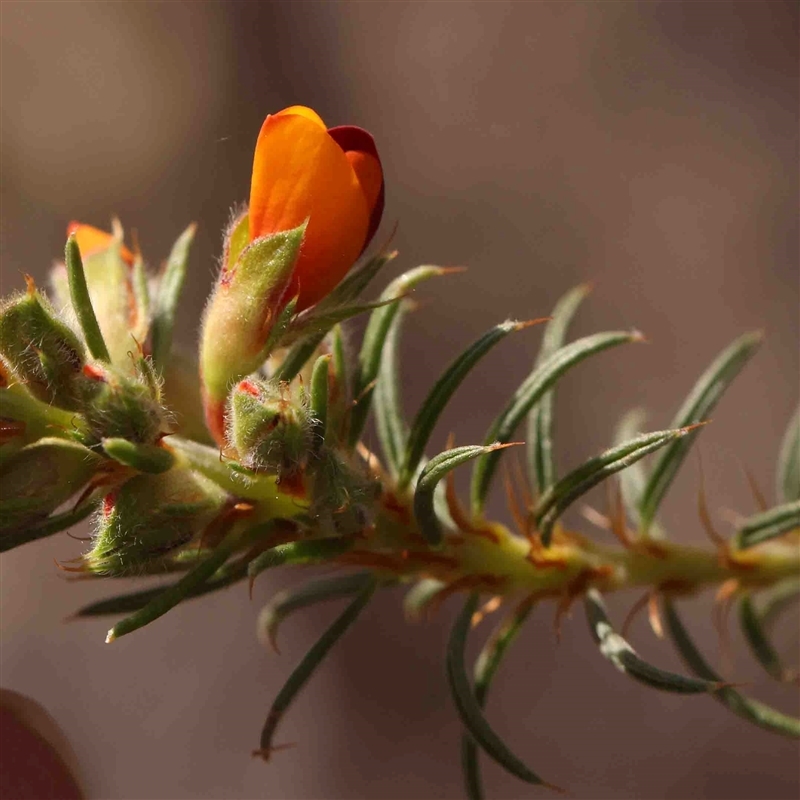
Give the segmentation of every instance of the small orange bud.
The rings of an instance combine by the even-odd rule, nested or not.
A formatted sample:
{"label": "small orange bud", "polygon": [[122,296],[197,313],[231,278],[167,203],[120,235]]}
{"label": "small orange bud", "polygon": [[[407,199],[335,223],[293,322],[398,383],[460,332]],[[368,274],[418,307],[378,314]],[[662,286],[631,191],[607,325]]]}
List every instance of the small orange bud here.
{"label": "small orange bud", "polygon": [[[82,258],[85,258],[93,253],[107,249],[114,241],[113,235],[92,226],[73,221],[67,226],[67,237],[74,233]],[[120,251],[121,258],[130,266],[134,261],[134,254],[122,244]]]}

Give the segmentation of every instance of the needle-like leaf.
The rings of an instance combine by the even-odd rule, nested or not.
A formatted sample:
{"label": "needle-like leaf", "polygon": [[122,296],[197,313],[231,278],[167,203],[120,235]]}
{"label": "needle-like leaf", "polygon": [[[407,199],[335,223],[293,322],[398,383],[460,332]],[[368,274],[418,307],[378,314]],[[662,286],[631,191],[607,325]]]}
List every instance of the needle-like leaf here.
{"label": "needle-like leaf", "polygon": [[524,781],[533,784],[556,788],[542,780],[538,775],[527,767],[507,746],[487,722],[469,681],[464,663],[466,642],[471,620],[477,608],[479,596],[476,592],[469,597],[452,630],[447,650],[447,674],[452,695],[461,720],[468,732],[486,753],[509,772]]}
{"label": "needle-like leaf", "polygon": [[325,601],[351,596],[363,589],[373,578],[368,572],[318,579],[298,587],[283,591],[275,595],[262,609],[258,617],[257,628],[258,637],[261,642],[269,645],[277,651],[277,635],[279,627],[285,618],[294,612]]}
{"label": "needle-like leaf", "polygon": [[493,450],[511,446],[514,442],[502,445],[478,446],[463,446],[447,450],[432,458],[423,469],[418,479],[414,496],[414,514],[422,534],[432,546],[440,545],[442,538],[442,526],[434,507],[434,498],[437,485],[449,472],[458,466]]}
{"label": "needle-like leaf", "polygon": [[783,667],[779,655],[771,643],[756,607],[753,599],[749,592],[744,592],[740,598],[739,605],[739,619],[743,634],[755,658],[770,676],[779,681],[785,681],[791,677],[791,673]]}
{"label": "needle-like leaf", "polygon": [[[553,390],[543,394],[541,399],[530,411],[528,417],[528,463],[531,481],[541,495],[555,480],[555,470],[552,441]],[[582,284],[568,291],[557,303],[546,327],[535,365],[539,366],[563,346],[569,326],[582,301],[587,297],[591,290],[589,284]]]}
{"label": "needle-like leaf", "polygon": [[674,693],[691,694],[713,692],[719,688],[719,683],[708,680],[700,680],[669,672],[656,668],[639,657],[627,641],[613,630],[601,595],[596,589],[589,589],[584,599],[585,612],[592,636],[599,647],[601,653],[619,670],[632,678],[653,688]]}
{"label": "needle-like leaf", "polygon": [[577,499],[603,480],[624,469],[650,453],[685,435],[688,429],[678,429],[649,433],[611,448],[592,458],[565,476],[541,496],[533,511],[533,518],[545,546],[549,545],[555,520]]}
{"label": "needle-like leaf", "polygon": [[[162,586],[120,595],[94,602],[82,608],[72,616],[75,618],[82,618],[134,612],[141,609],[164,592],[166,588],[175,587],[174,583],[166,587]],[[222,589],[234,583],[244,579],[247,575],[247,559],[238,559],[229,562],[220,567],[209,580],[193,589],[186,595],[186,599],[197,597]]]}
{"label": "needle-like leaf", "polygon": [[535,320],[528,322],[507,321],[495,326],[479,338],[452,362],[435,384],[422,404],[411,426],[399,479],[399,485],[401,489],[405,488],[411,481],[423,456],[425,447],[436,423],[445,406],[471,370],[490,350],[511,333],[528,327],[543,320]]}
{"label": "needle-like leaf", "polygon": [[327,424],[328,408],[329,369],[332,355],[328,354],[319,357],[315,363],[312,372],[310,391],[310,410],[311,416],[314,421],[314,427],[321,442],[325,440]]}
{"label": "needle-like leaf", "polygon": [[352,545],[352,540],[344,537],[336,537],[325,538],[294,542],[279,545],[267,550],[251,561],[248,570],[248,576],[252,582],[260,573],[267,569],[288,564],[295,564],[308,563],[333,557],[349,549]]}
{"label": "needle-like leaf", "polygon": [[413,586],[406,594],[403,600],[403,605],[406,617],[409,619],[416,619],[422,616],[425,610],[438,594],[446,588],[447,584],[441,581],[435,579],[423,578],[413,585]]}
{"label": "needle-like leaf", "polygon": [[[747,697],[731,687],[725,686],[714,692],[713,696],[734,713],[760,727],[778,734],[794,738],[800,738],[800,719],[786,715],[767,705]],[[702,679],[710,681],[721,681],[720,677],[707,663],[696,647],[673,605],[672,601],[665,597],[663,605],[665,613],[666,626],[681,655],[689,668]]]}
{"label": "needle-like leaf", "polygon": [[71,301],[88,349],[94,359],[108,363],[111,359],[92,305],[82,260],[75,233],[68,238],[65,250],[65,260]]}
{"label": "needle-like leaf", "polygon": [[399,341],[402,323],[408,310],[408,304],[401,302],[397,312],[388,329],[385,340],[374,397],[376,426],[385,462],[392,476],[396,478],[400,469],[408,438],[408,426],[404,417],[400,395]]}
{"label": "needle-like leaf", "polygon": [[397,301],[381,307],[372,312],[364,336],[359,356],[354,386],[354,395],[355,399],[350,420],[350,444],[354,447],[360,438],[370,408],[375,382],[378,376],[385,341],[391,324],[399,309],[399,300],[421,282],[430,278],[451,273],[452,269],[433,266],[422,266],[408,271],[390,283],[380,297],[381,301]]}
{"label": "needle-like leaf", "polygon": [[[507,650],[516,638],[534,605],[533,601],[523,601],[510,617],[502,622],[496,633],[488,640],[475,663],[474,674],[474,688],[475,700],[483,710],[491,683]],[[481,800],[484,796],[477,748],[474,738],[465,732],[462,736],[461,754],[462,768],[464,773],[465,787],[469,800]]]}
{"label": "needle-like leaf", "polygon": [[278,694],[271,707],[261,734],[260,749],[253,754],[268,759],[272,750],[272,741],[276,728],[291,703],[333,646],[356,620],[371,598],[377,586],[377,581],[373,579],[363,587],[356,597],[313,646],[292,673]]}
{"label": "needle-like leaf", "polygon": [[240,544],[238,536],[229,535],[202,561],[185,574],[179,581],[164,589],[142,608],[119,622],[110,629],[105,642],[110,643],[148,624],[166,613],[205,584],[233,553]]}
{"label": "needle-like leaf", "polygon": [[800,529],[800,499],[798,501],[781,505],[749,517],[738,529],[735,539],[735,548],[744,549],[780,536],[795,529]]}
{"label": "needle-like leaf", "polygon": [[193,223],[186,228],[173,245],[160,279],[151,326],[152,359],[157,369],[163,373],[166,367],[171,349],[178,305],[185,280],[189,253],[197,225]]}
{"label": "needle-like leaf", "polygon": [[[760,346],[763,336],[759,331],[742,335],[720,354],[701,376],[672,421],[670,428],[682,428],[706,420],[728,387]],[[642,534],[647,536],[649,528],[655,517],[659,506],[695,438],[699,434],[699,429],[690,435],[674,442],[662,452],[651,472],[640,499],[640,517]]]}
{"label": "needle-like leaf", "polygon": [[[485,439],[485,444],[510,442],[517,427],[528,412],[562,375],[572,367],[592,355],[609,348],[629,342],[643,341],[639,332],[608,332],[585,337],[563,347],[535,368],[525,381],[521,384],[505,407],[492,424]],[[494,452],[478,459],[473,472],[471,492],[471,502],[473,513],[476,517],[481,515],[489,488],[498,464],[500,453]]]}
{"label": "needle-like leaf", "polygon": [[798,406],[789,423],[781,444],[776,475],[777,483],[777,494],[779,501],[785,503],[800,500],[800,406]]}

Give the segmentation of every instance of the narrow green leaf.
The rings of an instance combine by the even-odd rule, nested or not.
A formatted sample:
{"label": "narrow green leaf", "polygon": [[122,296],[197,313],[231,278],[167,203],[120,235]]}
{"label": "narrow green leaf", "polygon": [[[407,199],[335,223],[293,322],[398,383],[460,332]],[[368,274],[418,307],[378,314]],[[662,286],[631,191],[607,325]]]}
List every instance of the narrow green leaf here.
{"label": "narrow green leaf", "polygon": [[385,462],[391,475],[396,478],[399,473],[408,437],[408,427],[403,414],[400,389],[399,344],[401,328],[408,306],[402,301],[397,313],[391,322],[386,335],[374,397],[376,426]]}
{"label": "narrow green leaf", "polygon": [[133,443],[121,438],[107,438],[102,441],[104,451],[107,455],[120,463],[142,472],[159,474],[167,471],[175,464],[175,457],[170,451],[157,445]]}
{"label": "narrow green leaf", "polygon": [[71,301],[88,349],[94,359],[108,363],[111,359],[94,311],[90,297],[82,260],[75,234],[71,234],[67,241],[65,252],[65,260]]}
{"label": "narrow green leaf", "polygon": [[371,258],[360,267],[353,269],[338,286],[314,307],[319,311],[326,312],[344,305],[349,304],[356,300],[383,268],[397,256],[396,252],[380,253],[376,256]]}
{"label": "narrow green leaf", "polygon": [[288,564],[299,564],[326,560],[344,552],[352,546],[352,539],[338,536],[325,538],[294,542],[279,545],[264,552],[250,562],[248,569],[248,576],[252,582],[259,574],[267,569]]}
{"label": "narrow green leaf", "polygon": [[611,448],[592,458],[565,476],[540,497],[533,511],[534,521],[541,535],[542,542],[545,546],[549,545],[554,524],[564,511],[577,499],[603,480],[624,469],[650,453],[687,434],[687,428],[678,430],[658,431],[640,436]]}
{"label": "narrow green leaf", "polygon": [[337,324],[332,330],[331,335],[331,349],[333,374],[346,396],[349,385],[347,366],[347,360],[342,326]]}
{"label": "narrow green leaf", "polygon": [[745,593],[740,597],[739,606],[739,620],[745,638],[755,658],[770,676],[779,681],[790,679],[790,673],[782,665],[779,655],[770,642],[750,593]]}
{"label": "narrow green leaf", "polygon": [[283,620],[294,612],[325,601],[351,596],[361,591],[372,578],[369,572],[359,573],[315,580],[296,588],[285,590],[275,595],[263,608],[258,616],[257,631],[259,640],[265,644],[269,644],[274,650],[278,651],[276,640],[279,627]]}
{"label": "narrow green leaf", "polygon": [[[289,345],[289,341],[284,341],[291,338],[292,343],[296,339],[290,336],[290,330],[295,318],[296,308],[299,295],[295,295],[283,308],[279,313],[277,318],[269,333],[260,355],[261,361],[266,361],[275,349]],[[307,338],[300,338],[299,344],[307,343]]]}
{"label": "narrow green leaf", "polygon": [[442,411],[460,385],[472,369],[490,350],[511,333],[528,327],[539,320],[528,322],[507,321],[495,326],[480,337],[452,362],[435,384],[422,404],[411,426],[399,478],[399,486],[401,490],[410,483],[422,457],[429,438]]}
{"label": "narrow green leaf", "polygon": [[789,606],[795,602],[800,594],[800,578],[788,578],[764,590],[761,595],[761,609],[760,616],[762,625],[765,630],[769,630],[774,625],[778,618]]}
{"label": "narrow green leaf", "polygon": [[329,367],[329,386],[327,432],[338,445],[346,436],[346,428],[351,403],[349,381],[348,368],[343,331],[341,325],[335,325],[330,334],[329,341],[331,360]]}
{"label": "narrow green leaf", "polygon": [[[763,338],[762,332],[747,333],[738,338],[718,356],[701,376],[673,419],[670,428],[681,428],[706,420],[728,387],[759,347]],[[640,499],[640,514],[642,535],[648,535],[649,528],[655,517],[659,506],[695,438],[700,430],[674,442],[662,453],[654,466]]]}
{"label": "narrow green leaf", "polygon": [[777,471],[777,496],[780,502],[789,502],[800,500],[800,406],[798,406],[788,425],[780,447]]}
{"label": "narrow green leaf", "polygon": [[[640,461],[620,473],[620,484],[622,496],[625,509],[629,515],[638,525],[639,519],[638,503],[647,481],[647,475],[644,466]],[[644,433],[644,425],[647,415],[643,408],[634,408],[624,414],[617,424],[614,435],[613,443],[617,445],[621,444]]]}
{"label": "narrow green leaf", "polygon": [[362,314],[384,307],[396,301],[391,299],[339,307],[324,313],[320,312],[317,306],[303,312],[295,319],[286,333],[280,340],[282,346],[289,345],[298,340],[305,340],[310,336],[325,335],[336,325]]}
{"label": "narrow green leaf", "polygon": [[406,594],[403,600],[403,605],[405,614],[408,619],[416,619],[420,617],[426,608],[443,589],[445,589],[447,584],[439,580],[423,578],[417,581]]}
{"label": "narrow green leaf", "polygon": [[[374,383],[377,379],[385,341],[390,326],[399,309],[399,303],[392,303],[374,310],[366,328],[359,356],[357,372],[355,377],[354,390],[355,401],[351,413],[349,439],[351,447],[355,446],[361,436],[371,404]],[[421,282],[430,278],[447,274],[453,271],[446,268],[431,266],[422,266],[406,272],[390,283],[379,298],[383,301],[399,300]]]}
{"label": "narrow green leaf", "polygon": [[[563,347],[535,368],[525,381],[521,384],[503,410],[493,422],[485,439],[486,445],[494,442],[505,443],[510,441],[518,425],[529,411],[563,374],[572,367],[592,355],[612,347],[629,342],[642,341],[642,336],[637,332],[608,332],[585,337]],[[474,515],[478,517],[482,513],[488,491],[498,464],[500,453],[491,453],[479,459],[476,463],[473,473],[471,492],[471,503]]]}
{"label": "narrow green leaf", "polygon": [[[714,692],[713,696],[734,713],[758,726],[775,733],[794,738],[800,738],[800,719],[786,715],[771,707],[743,695],[731,687],[725,686]],[[681,655],[689,668],[702,679],[710,681],[721,681],[720,677],[707,663],[696,647],[677,613],[671,600],[665,598],[663,604],[667,628]]]}
{"label": "narrow green leaf", "polygon": [[86,519],[98,506],[98,502],[94,499],[78,504],[74,509],[56,514],[52,514],[39,522],[26,525],[23,529],[5,531],[0,539],[0,552],[9,551],[21,545],[48,537],[66,529]]}
{"label": "narrow green leaf", "polygon": [[177,309],[186,276],[189,251],[196,231],[196,224],[192,223],[186,228],[173,245],[160,279],[151,328],[152,359],[158,370],[163,373],[167,363],[171,349]]}
{"label": "narrow green leaf", "polygon": [[780,536],[792,530],[800,528],[800,499],[799,501],[784,504],[751,516],[740,526],[735,537],[735,548],[744,549]]}
{"label": "narrow green leaf", "polygon": [[276,728],[291,703],[333,646],[356,620],[371,598],[377,586],[377,582],[373,579],[363,588],[352,602],[316,642],[292,673],[278,694],[271,707],[261,734],[260,749],[253,754],[268,759],[272,749],[272,741]]}
{"label": "narrow green leaf", "polygon": [[332,355],[328,354],[319,357],[315,363],[312,373],[310,391],[310,410],[312,418],[315,422],[315,427],[321,439],[325,440],[327,422],[329,369]]}
{"label": "narrow green leaf", "polygon": [[[637,528],[641,525],[639,502],[643,493],[648,480],[648,474],[641,460],[624,469],[620,474],[620,487],[624,507],[627,514]],[[621,444],[627,440],[640,435],[644,432],[644,424],[647,416],[645,410],[641,408],[635,408],[626,413],[620,420],[616,428],[614,438],[614,444]],[[654,520],[649,527],[649,536],[653,539],[664,539],[664,533],[659,524]]]}
{"label": "narrow green leaf", "polygon": [[[496,633],[488,640],[476,661],[474,672],[474,688],[475,698],[480,708],[484,708],[491,683],[507,650],[516,638],[534,605],[533,601],[526,601],[521,604],[509,618],[503,621]],[[477,748],[474,739],[465,732],[462,736],[461,757],[467,795],[470,800],[483,800],[483,792]]]}
{"label": "narrow green leaf", "polygon": [[[144,608],[167,589],[174,587],[175,583],[165,586],[161,586],[115,596],[92,603],[82,608],[74,614],[72,618],[82,618],[134,612]],[[243,579],[247,576],[247,569],[248,561],[244,559],[238,559],[222,565],[212,576],[208,581],[195,587],[188,592],[185,599],[189,599],[217,591]]]}
{"label": "narrow green leaf", "polygon": [[313,355],[325,337],[325,332],[318,332],[293,344],[272,377],[276,380],[288,382],[294,379]]}
{"label": "narrow green leaf", "polygon": [[[541,399],[531,410],[528,415],[528,462],[531,481],[541,495],[555,480],[555,468],[552,449],[553,390],[543,394]],[[568,291],[557,303],[545,330],[536,363],[538,367],[563,346],[569,326],[582,301],[591,291],[589,284],[582,284]]]}
{"label": "narrow green leaf", "polygon": [[[342,306],[353,302],[385,265],[395,258],[396,253],[380,254],[371,259],[362,267],[351,272],[332,293],[315,305],[308,316],[334,314],[328,320],[327,326],[317,324],[306,331],[298,341],[294,341],[297,334],[293,334],[289,352],[273,377],[284,382],[294,379],[332,328],[335,332],[340,320],[353,315],[348,313],[336,317]],[[370,307],[383,307],[388,299],[382,296],[381,300]],[[363,305],[356,313],[368,310]]]}
{"label": "narrow green leaf", "polygon": [[448,645],[446,663],[448,680],[454,701],[462,722],[477,744],[492,758],[509,772],[524,781],[532,784],[550,786],[513,754],[487,722],[470,684],[465,668],[464,662],[466,642],[472,617],[476,610],[479,597],[478,593],[472,593],[468,599],[453,628]]}
{"label": "narrow green leaf", "polygon": [[512,443],[502,445],[477,446],[463,446],[444,451],[431,459],[423,469],[417,481],[413,504],[415,517],[423,537],[434,547],[442,542],[442,526],[434,508],[434,496],[437,485],[452,469],[479,456],[500,448],[509,447]]}
{"label": "narrow green leaf", "polygon": [[243,535],[230,534],[218,544],[210,554],[194,566],[177,582],[159,590],[158,594],[150,599],[147,604],[119,622],[110,629],[106,639],[107,644],[148,624],[166,613],[188,597],[196,596],[233,553],[245,543],[272,532],[274,527],[271,522],[249,530]]}
{"label": "narrow green leaf", "polygon": [[719,683],[707,680],[700,680],[661,670],[642,660],[627,641],[613,630],[601,594],[595,589],[590,589],[586,594],[584,600],[585,613],[594,641],[598,644],[601,654],[611,662],[617,669],[634,679],[653,688],[674,693],[691,694],[713,692],[719,688]]}

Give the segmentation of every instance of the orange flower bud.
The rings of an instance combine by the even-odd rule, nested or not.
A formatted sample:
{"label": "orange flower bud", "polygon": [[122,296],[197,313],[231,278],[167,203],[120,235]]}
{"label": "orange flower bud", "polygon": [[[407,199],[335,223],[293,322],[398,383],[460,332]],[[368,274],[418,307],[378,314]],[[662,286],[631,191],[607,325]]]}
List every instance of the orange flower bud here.
{"label": "orange flower bud", "polygon": [[[73,221],[67,226],[67,237],[74,233],[82,258],[85,258],[93,253],[107,249],[114,241],[113,235],[92,226]],[[134,255],[128,248],[123,245],[120,251],[121,258],[129,265],[134,263]]]}
{"label": "orange flower bud", "polygon": [[304,239],[285,298],[298,297],[297,311],[303,310],[326,296],[341,280],[369,243],[379,224],[384,204],[384,186],[382,168],[372,136],[363,129],[353,126],[342,126],[329,129],[315,112],[303,106],[293,106],[266,118],[259,135],[254,158],[249,209],[249,240],[293,229],[307,221]]}

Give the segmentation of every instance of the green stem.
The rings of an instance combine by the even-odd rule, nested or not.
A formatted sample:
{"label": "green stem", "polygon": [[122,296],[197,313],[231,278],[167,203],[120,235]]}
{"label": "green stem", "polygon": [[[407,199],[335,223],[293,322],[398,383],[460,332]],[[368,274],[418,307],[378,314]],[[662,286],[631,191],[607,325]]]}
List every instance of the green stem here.
{"label": "green stem", "polygon": [[19,384],[14,384],[0,391],[0,417],[23,421],[26,425],[25,436],[26,441],[33,441],[46,436],[68,438],[74,427],[75,414],[46,404],[39,401],[32,396]]}
{"label": "green stem", "polygon": [[258,503],[262,513],[258,518],[292,518],[306,512],[308,504],[306,500],[282,490],[275,476],[240,472],[232,468],[219,450],[179,436],[170,436],[164,440],[165,446],[172,451],[179,463],[197,471],[215,482],[229,493],[240,498]]}
{"label": "green stem", "polygon": [[496,594],[525,593],[541,596],[560,596],[571,591],[583,591],[593,586],[604,592],[639,587],[660,587],[666,590],[692,591],[720,584],[734,577],[742,586],[759,587],[773,585],[784,579],[800,576],[800,550],[780,542],[766,543],[746,553],[721,559],[719,551],[665,542],[646,546],[623,548],[597,543],[575,534],[559,535],[546,551],[531,553],[531,543],[497,523],[482,522],[479,529],[445,537],[442,547],[434,553],[418,543],[419,534],[413,522],[413,515],[397,512],[396,507],[379,514],[376,527],[379,533],[360,544],[358,550],[367,551],[363,562],[369,564],[369,554],[398,556],[405,551],[406,557],[396,559],[398,573],[411,576],[421,573],[449,584],[460,579],[468,586],[484,585],[484,589]]}

